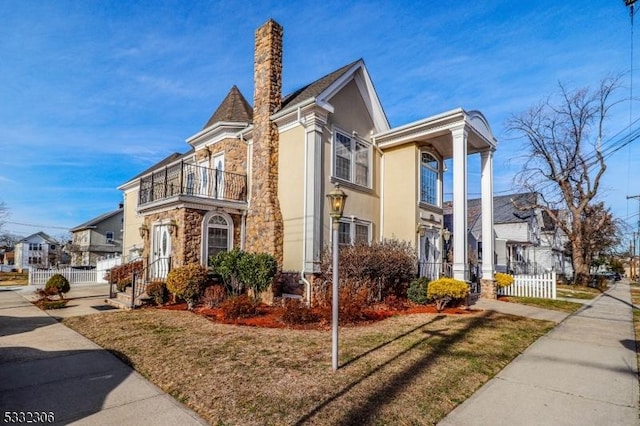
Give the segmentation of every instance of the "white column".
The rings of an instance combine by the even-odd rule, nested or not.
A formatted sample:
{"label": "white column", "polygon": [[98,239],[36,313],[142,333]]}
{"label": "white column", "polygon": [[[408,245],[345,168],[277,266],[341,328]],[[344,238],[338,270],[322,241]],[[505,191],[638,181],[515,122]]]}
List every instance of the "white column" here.
{"label": "white column", "polygon": [[493,149],[481,152],[481,186],[482,230],[482,250],[483,254],[482,261],[482,279],[492,280],[494,276],[494,257],[495,247],[493,200]]}
{"label": "white column", "polygon": [[467,243],[467,181],[466,177],[467,173],[467,139],[468,133],[464,126],[452,130],[453,148],[453,278],[460,280],[466,280],[468,268]]}
{"label": "white column", "polygon": [[317,115],[305,116],[305,144],[305,176],[304,180],[305,206],[304,228],[303,237],[305,241],[303,254],[305,271],[310,272],[318,272],[322,248],[322,225],[324,221],[322,215],[324,199],[322,180],[322,145],[323,125],[327,122]]}

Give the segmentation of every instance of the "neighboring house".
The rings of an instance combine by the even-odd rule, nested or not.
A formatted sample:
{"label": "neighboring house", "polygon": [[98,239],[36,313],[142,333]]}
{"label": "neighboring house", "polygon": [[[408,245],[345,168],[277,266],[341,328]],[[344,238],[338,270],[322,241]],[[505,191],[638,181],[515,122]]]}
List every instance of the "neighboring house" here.
{"label": "neighboring house", "polygon": [[71,254],[71,262],[72,266],[95,266],[98,259],[102,257],[107,257],[122,254],[122,237],[123,215],[124,209],[122,204],[118,209],[101,215],[78,226],[71,229],[72,235],[72,243],[66,248]]}
{"label": "neighboring house", "polygon": [[[282,97],[282,26],[271,20],[256,31],[254,102],[253,108],[235,85],[201,130],[186,140],[190,148],[185,154],[173,154],[119,187],[124,193],[124,224],[123,251],[126,256],[133,248],[144,247],[143,256],[150,265],[200,263],[206,265],[211,255],[237,247],[252,252],[266,252],[274,255],[282,269],[300,271],[304,278],[311,279],[318,272],[322,251],[331,244],[331,226],[326,195],[338,183],[347,195],[345,211],[339,225],[339,244],[350,244],[392,238],[408,241],[416,248],[423,264],[442,266],[443,196],[444,159],[453,158],[454,204],[466,211],[467,173],[467,155],[480,154],[482,165],[482,199],[492,198],[492,158],[497,143],[484,116],[480,112],[456,109],[394,128],[390,127],[363,59],[352,62],[286,96]],[[462,279],[468,278],[466,235],[461,234],[453,256],[453,275]],[[483,223],[483,232],[493,235],[491,203],[484,203],[489,219]],[[493,278],[493,263],[483,265],[484,277]],[[458,215],[452,219],[465,228],[466,216]],[[493,251],[493,239],[486,237],[486,250]],[[155,271],[167,270],[159,266]]]}
{"label": "neighboring house", "polygon": [[49,268],[57,265],[58,260],[57,255],[60,251],[59,243],[53,238],[43,232],[38,232],[20,240],[15,244],[14,255],[15,268],[20,272],[33,268]]}
{"label": "neighboring house", "polygon": [[[554,270],[560,273],[570,273],[570,265],[564,249],[564,234],[541,209],[525,208],[537,204],[537,193],[521,193],[493,197],[495,241],[494,261],[497,271],[513,273],[541,273]],[[481,228],[480,224],[482,213],[480,208],[481,200],[477,199],[468,200],[468,220],[469,262],[473,264],[483,258]],[[452,210],[451,203],[445,203],[445,223],[447,227],[451,226]],[[450,230],[455,234],[455,229]]]}

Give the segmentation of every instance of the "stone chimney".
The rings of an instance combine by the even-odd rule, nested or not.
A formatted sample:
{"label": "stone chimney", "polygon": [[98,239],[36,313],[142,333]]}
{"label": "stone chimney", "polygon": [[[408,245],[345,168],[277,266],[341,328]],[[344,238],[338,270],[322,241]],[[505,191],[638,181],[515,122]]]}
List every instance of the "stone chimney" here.
{"label": "stone chimney", "polygon": [[251,183],[251,196],[247,218],[246,241],[246,250],[253,252],[264,252],[272,254],[281,267],[283,259],[283,222],[278,197],[278,165],[279,135],[277,127],[270,119],[271,115],[280,109],[282,98],[281,90],[282,84],[282,41],[283,29],[278,23],[271,19],[255,32],[253,132],[253,145]]}

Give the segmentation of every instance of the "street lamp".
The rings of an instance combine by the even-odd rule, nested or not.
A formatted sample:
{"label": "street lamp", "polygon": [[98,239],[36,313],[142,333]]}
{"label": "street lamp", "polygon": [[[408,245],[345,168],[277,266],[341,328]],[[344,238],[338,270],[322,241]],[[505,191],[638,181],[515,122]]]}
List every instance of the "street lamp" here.
{"label": "street lamp", "polygon": [[451,232],[447,229],[449,228],[444,228],[442,231],[442,235],[444,242],[444,246],[443,267],[445,275],[445,276],[449,276],[449,271],[447,266],[449,262],[449,243],[451,236]]}
{"label": "street lamp", "polygon": [[338,324],[339,296],[338,273],[338,268],[339,246],[338,242],[339,236],[339,221],[342,216],[347,195],[340,189],[339,184],[336,184],[331,192],[326,195],[330,206],[330,216],[332,219],[333,238],[332,259],[333,263],[332,288],[332,366],[333,370],[338,370]]}

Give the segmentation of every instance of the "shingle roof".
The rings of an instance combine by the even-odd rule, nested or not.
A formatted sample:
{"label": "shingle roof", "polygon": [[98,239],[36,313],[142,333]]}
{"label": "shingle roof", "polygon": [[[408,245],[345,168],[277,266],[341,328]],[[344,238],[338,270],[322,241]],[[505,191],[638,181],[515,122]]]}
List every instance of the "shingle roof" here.
{"label": "shingle roof", "polygon": [[105,213],[86,222],[69,230],[72,232],[78,231],[83,229],[94,228],[101,222],[120,213],[123,213],[124,209],[120,207],[119,209]]}
{"label": "shingle roof", "polygon": [[57,241],[47,234],[41,231],[36,233],[35,233],[28,236],[18,241],[17,243],[24,243],[28,241],[34,237],[38,236],[50,243],[54,243]]}
{"label": "shingle roof", "polygon": [[336,70],[305,86],[285,96],[282,102],[282,109],[288,106],[294,105],[310,98],[316,97],[325,90],[361,59],[359,59]]}
{"label": "shingle roof", "polygon": [[251,106],[247,101],[235,84],[230,90],[227,95],[207,122],[203,128],[207,128],[215,123],[224,122],[233,122],[248,123],[252,122],[252,117],[253,111]]}

